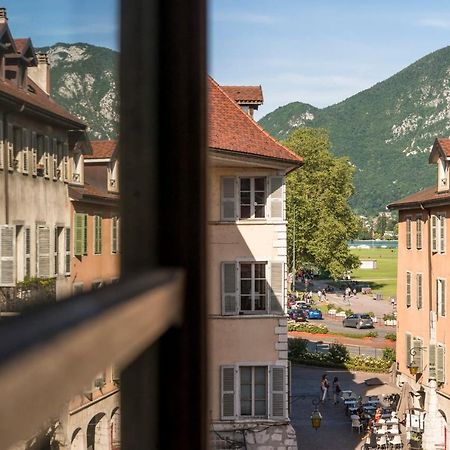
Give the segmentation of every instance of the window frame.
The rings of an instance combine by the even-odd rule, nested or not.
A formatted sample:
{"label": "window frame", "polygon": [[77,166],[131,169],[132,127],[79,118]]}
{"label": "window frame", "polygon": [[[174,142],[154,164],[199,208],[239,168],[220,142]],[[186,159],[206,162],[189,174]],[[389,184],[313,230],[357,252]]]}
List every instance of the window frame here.
{"label": "window frame", "polygon": [[[269,265],[268,261],[260,261],[262,260],[252,261],[241,260],[237,261],[238,267],[238,309],[240,314],[249,315],[267,314],[270,310],[269,305],[269,292],[268,279]],[[251,284],[250,289],[250,295],[251,309],[242,309],[242,281],[250,281]],[[255,287],[256,281],[260,281],[264,280],[265,291],[263,296],[258,295],[258,297],[264,297],[264,309],[256,309],[256,296]],[[242,265],[251,265],[251,271],[250,278],[242,278]],[[257,277],[255,276],[256,266],[264,266],[264,278]]]}
{"label": "window frame", "polygon": [[[268,176],[252,176],[246,177],[238,176],[238,196],[239,220],[264,220],[268,218]],[[260,189],[256,190],[255,185],[256,180],[262,180],[264,187],[264,204],[259,203],[257,205],[255,197],[257,192],[262,192]],[[242,212],[243,203],[242,202],[242,192],[249,192],[250,198],[248,207],[250,208],[249,213],[249,217],[243,217]],[[256,212],[256,207],[264,207],[264,214],[260,217],[256,217],[255,210]],[[250,184],[250,190],[242,190],[242,183],[244,180],[248,180]],[[244,206],[248,206],[245,203]]]}

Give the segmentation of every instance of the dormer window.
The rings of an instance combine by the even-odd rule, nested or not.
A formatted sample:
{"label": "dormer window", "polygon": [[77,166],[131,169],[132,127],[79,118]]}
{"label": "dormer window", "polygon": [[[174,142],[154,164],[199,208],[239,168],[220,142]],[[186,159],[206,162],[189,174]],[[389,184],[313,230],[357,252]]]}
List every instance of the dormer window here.
{"label": "dormer window", "polygon": [[117,159],[112,159],[108,167],[108,191],[117,192],[118,192],[118,163]]}
{"label": "dormer window", "polygon": [[78,184],[82,184],[83,180],[83,172],[82,174],[83,166],[83,158],[81,152],[78,152],[73,154],[72,163],[72,182]]}
{"label": "dormer window", "polygon": [[448,164],[445,158],[441,157],[438,162],[438,191],[441,191],[448,190]]}

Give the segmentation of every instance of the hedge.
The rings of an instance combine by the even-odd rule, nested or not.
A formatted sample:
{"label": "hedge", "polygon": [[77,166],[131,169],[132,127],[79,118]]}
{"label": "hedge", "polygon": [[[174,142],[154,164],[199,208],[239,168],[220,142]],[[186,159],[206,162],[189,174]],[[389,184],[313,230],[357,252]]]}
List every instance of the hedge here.
{"label": "hedge", "polygon": [[324,325],[307,323],[308,322],[297,323],[293,321],[288,321],[288,331],[296,331],[309,333],[316,334],[325,334],[329,332],[328,328]]}

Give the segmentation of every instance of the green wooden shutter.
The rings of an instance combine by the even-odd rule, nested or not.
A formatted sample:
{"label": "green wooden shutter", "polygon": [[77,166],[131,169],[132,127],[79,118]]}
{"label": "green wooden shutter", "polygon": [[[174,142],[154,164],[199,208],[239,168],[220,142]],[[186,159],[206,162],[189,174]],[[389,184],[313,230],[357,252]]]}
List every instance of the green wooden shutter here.
{"label": "green wooden shutter", "polygon": [[49,278],[51,274],[50,271],[50,247],[51,243],[50,236],[50,228],[43,226],[38,226],[37,233],[37,244],[38,278]]}
{"label": "green wooden shutter", "polygon": [[222,298],[222,315],[234,315],[238,314],[238,307],[237,284],[237,264],[234,262],[223,262],[221,265],[221,276]]}
{"label": "green wooden shutter", "polygon": [[83,214],[83,253],[84,255],[88,255],[88,242],[87,244],[88,238],[88,216],[87,214]]}
{"label": "green wooden shutter", "polygon": [[429,358],[428,377],[430,379],[436,379],[436,345],[430,343],[429,346]]}
{"label": "green wooden shutter", "polygon": [[271,375],[271,410],[270,414],[271,418],[285,418],[286,414],[286,387],[285,372],[285,368],[281,366],[272,366],[270,371]]}
{"label": "green wooden shutter", "polygon": [[445,381],[445,347],[441,345],[437,345],[436,350],[436,379],[438,383],[444,383]]}
{"label": "green wooden shutter", "polygon": [[270,309],[271,313],[284,313],[284,264],[281,262],[274,262],[273,260],[270,264],[270,282],[268,292],[269,297],[270,301]]}
{"label": "green wooden shutter", "polygon": [[283,182],[283,177],[281,176],[269,177],[269,204],[270,218],[274,219],[283,220],[284,217],[283,192],[284,187]]}
{"label": "green wooden shutter", "polygon": [[102,218],[98,215],[94,216],[94,250],[95,254],[101,254],[102,252]]}
{"label": "green wooden shutter", "polygon": [[75,213],[74,220],[74,254],[77,256],[82,256],[84,253],[84,215],[79,213]]}
{"label": "green wooden shutter", "polygon": [[15,284],[15,257],[16,253],[15,248],[15,226],[3,225],[0,228],[0,286],[5,287],[13,287]]}
{"label": "green wooden shutter", "polygon": [[221,219],[234,221],[237,217],[236,210],[236,179],[233,177],[222,177],[221,180]]}
{"label": "green wooden shutter", "polygon": [[236,392],[235,383],[235,370],[234,366],[221,366],[221,395],[222,403],[221,407],[222,415],[221,413],[222,419],[235,419],[235,390]]}

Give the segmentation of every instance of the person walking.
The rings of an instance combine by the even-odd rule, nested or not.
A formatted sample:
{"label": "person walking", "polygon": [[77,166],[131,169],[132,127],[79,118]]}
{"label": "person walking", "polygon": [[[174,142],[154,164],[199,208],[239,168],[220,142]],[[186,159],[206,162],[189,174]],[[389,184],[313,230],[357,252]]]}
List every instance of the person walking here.
{"label": "person walking", "polygon": [[327,378],[327,374],[323,374],[322,376],[321,385],[321,402],[322,404],[325,403],[325,399],[326,400],[329,387],[329,382]]}
{"label": "person walking", "polygon": [[334,377],[333,384],[332,383],[333,395],[334,403],[335,405],[339,403],[339,396],[342,390],[341,389],[338,377]]}

